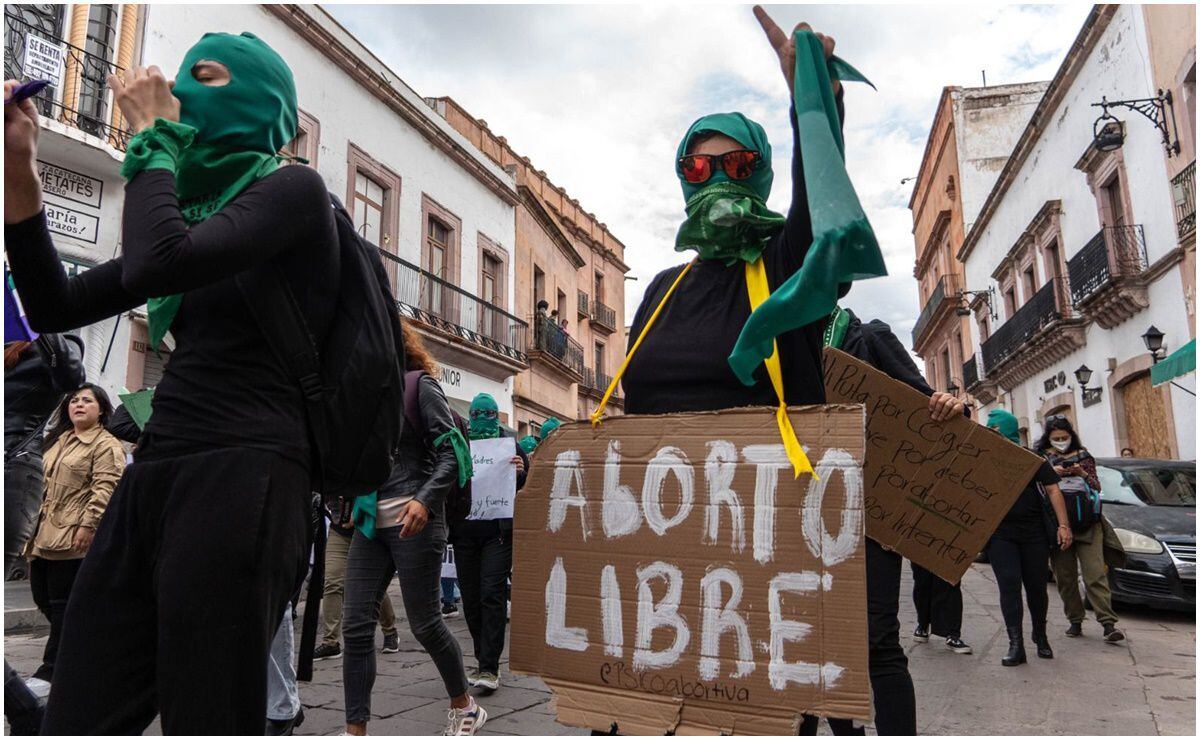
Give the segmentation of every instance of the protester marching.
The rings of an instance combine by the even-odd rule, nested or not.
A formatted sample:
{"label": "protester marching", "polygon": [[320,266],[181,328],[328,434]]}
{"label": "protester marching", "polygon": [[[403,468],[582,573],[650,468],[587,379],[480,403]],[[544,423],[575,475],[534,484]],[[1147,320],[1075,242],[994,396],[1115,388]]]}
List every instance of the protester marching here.
{"label": "protester marching", "polygon": [[[1040,412],[1004,390],[1020,368],[991,381],[953,377],[963,345],[919,369],[898,328],[910,325],[878,297],[889,271],[862,177],[852,178],[849,85],[876,88],[827,34],[802,21],[786,32],[761,5],[753,8],[755,42],[779,65],[739,111],[720,112],[728,95],[699,96],[683,117],[670,165],[681,194],[647,207],[684,215],[674,228],[675,264],[652,276],[625,327],[623,302],[625,248],[591,215],[450,98],[414,99],[325,9],[264,5],[269,32],[196,28],[172,78],[141,50],[104,74],[119,162],[120,207],[88,240],[113,256],[77,270],[63,241],[63,203],[100,208],[102,181],[54,164],[65,115],[63,48],[30,33],[5,86],[5,598],[29,598],[42,620],[25,637],[6,636],[5,717],[12,735],[574,734],[613,735],[733,734],[910,736],[944,730],[941,717],[971,709],[932,704],[919,673],[936,660],[939,683],[1018,679],[1051,698],[1067,659],[1138,650],[1142,632],[1120,605],[1152,596],[1135,578],[1158,567],[1159,590],[1194,605],[1194,473],[1134,454],[1146,446],[1137,421],[1122,422],[1120,446],[1100,443],[1052,376]],[[397,142],[387,162],[348,142],[349,180],[314,163],[331,155],[309,106],[315,68],[296,38],[354,66],[354,83],[374,85],[370,106],[324,114],[327,127],[349,114],[367,139],[373,117],[398,116],[421,131],[421,148]],[[1188,370],[1152,348],[1152,358],[1108,371],[1150,374],[1108,383],[1131,404],[1156,402],[1151,389],[1181,382]],[[1190,538],[1140,530],[1115,509],[1152,508],[1157,497],[1192,512]],[[960,288],[936,320],[994,312],[995,291]],[[143,356],[123,387],[107,369],[119,335]],[[440,185],[416,179],[428,148],[458,169]],[[420,267],[401,258],[400,233],[420,212]],[[446,199],[455,188],[498,208],[480,216]],[[125,10],[109,19],[124,43],[145,19]],[[1022,278],[999,283],[1009,318],[1027,310],[1010,291]],[[1100,396],[1082,367],[1076,376],[1087,408]],[[1050,646],[1059,598],[1069,641]],[[462,254],[477,259],[478,287],[461,274]],[[10,16],[26,24],[43,6],[15,6]],[[639,188],[656,175],[635,169],[620,176]],[[790,141],[770,141],[785,112]],[[770,199],[779,171],[789,191]],[[1078,169],[1106,150],[1092,145]],[[1088,640],[1087,610],[1101,626]],[[532,730],[519,713],[537,707]]]}

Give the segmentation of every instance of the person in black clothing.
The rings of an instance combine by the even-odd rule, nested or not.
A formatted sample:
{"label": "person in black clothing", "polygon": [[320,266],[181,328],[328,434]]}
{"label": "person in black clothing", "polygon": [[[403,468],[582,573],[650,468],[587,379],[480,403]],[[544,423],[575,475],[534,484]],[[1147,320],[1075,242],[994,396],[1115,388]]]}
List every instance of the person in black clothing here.
{"label": "person in black clothing", "polygon": [[[333,319],[339,263],[334,217],[327,188],[315,170],[300,166],[274,168],[276,154],[296,133],[295,91],[290,69],[268,46],[250,35],[207,34],[187,55],[172,88],[157,68],[133,68],[122,82],[109,78],[126,121],[135,133],[126,154],[122,255],[68,279],[47,230],[36,169],[37,114],[31,105],[15,115],[5,106],[5,233],[9,262],[33,329],[45,332],[84,326],[149,303],[152,335],[168,325],[177,345],[154,397],[154,413],[84,560],[66,614],[59,661],[43,731],[54,734],[140,734],[159,712],[166,734],[262,734],[266,697],[266,665],[273,634],[306,568],[311,465],[302,394],[250,315],[233,276],[276,259],[315,338],[323,339]],[[233,133],[216,134],[222,122]]]}
{"label": "person in black clothing", "polygon": [[[1026,662],[1023,635],[1021,592],[1023,584],[1030,613],[1032,636],[1039,658],[1054,658],[1046,630],[1048,606],[1047,585],[1048,560],[1054,544],[1064,551],[1070,548],[1073,538],[1063,497],[1058,485],[1060,478],[1051,466],[1044,462],[1006,514],[988,542],[986,550],[1000,593],[1000,604],[1009,640],[1009,652],[1000,660],[1003,666],[1015,666]],[[1016,444],[1020,443],[1018,422],[1015,416],[1002,409],[992,409],[986,425]],[[1052,521],[1058,523],[1055,532],[1048,532]],[[1048,503],[1052,513],[1046,512]]]}

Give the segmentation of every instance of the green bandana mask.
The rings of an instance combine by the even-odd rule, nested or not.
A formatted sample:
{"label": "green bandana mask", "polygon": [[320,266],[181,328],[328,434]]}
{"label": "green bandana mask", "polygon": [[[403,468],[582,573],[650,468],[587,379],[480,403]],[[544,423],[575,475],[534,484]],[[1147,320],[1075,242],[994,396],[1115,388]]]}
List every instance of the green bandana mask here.
{"label": "green bandana mask", "polygon": [[986,426],[995,430],[1015,444],[1020,444],[1019,427],[1019,423],[1016,417],[1009,412],[1003,409],[996,408],[991,410],[988,417]]}
{"label": "green bandana mask", "polygon": [[480,393],[473,400],[470,406],[469,436],[471,440],[496,438],[500,436],[500,427],[497,403],[491,395],[486,393]]}
{"label": "green bandana mask", "polygon": [[[297,135],[298,117],[295,87],[291,69],[276,52],[253,34],[208,33],[187,52],[177,74],[173,94],[180,102],[180,122],[174,123],[160,119],[131,139],[121,174],[128,180],[144,169],[168,169],[174,171],[182,215],[189,225],[205,220],[226,205],[251,184],[279,167],[278,152]],[[149,345],[156,348],[169,329],[183,298],[179,295],[148,299]],[[193,77],[192,68],[201,60],[220,62],[229,69],[229,83],[215,88],[202,84]]]}

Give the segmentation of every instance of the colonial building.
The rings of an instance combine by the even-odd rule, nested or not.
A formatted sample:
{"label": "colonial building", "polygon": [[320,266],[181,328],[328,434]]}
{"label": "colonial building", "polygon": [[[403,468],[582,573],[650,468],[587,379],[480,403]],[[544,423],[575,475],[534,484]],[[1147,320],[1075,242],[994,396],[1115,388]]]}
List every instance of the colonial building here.
{"label": "colonial building", "polygon": [[[380,247],[402,311],[423,333],[441,367],[441,381],[453,407],[464,413],[473,395],[484,390],[496,397],[504,420],[512,422],[513,377],[528,367],[528,324],[506,310],[506,297],[514,294],[515,208],[520,201],[514,176],[478,151],[364,46],[318,6],[278,5],[219,5],[219,21],[214,21],[214,6],[158,5],[5,6],[6,76],[20,78],[30,35],[64,52],[64,81],[42,96],[45,130],[40,149],[52,227],[63,256],[85,268],[117,253],[123,184],[118,173],[128,135],[104,83],[106,73],[154,63],[171,74],[203,30],[249,31],[264,39],[288,61],[296,79],[301,123],[300,135],[286,149],[320,171],[331,191],[345,203],[361,232]],[[171,346],[149,353],[143,310],[84,329],[89,376],[113,390],[154,386]]]}
{"label": "colonial building", "polygon": [[[1153,387],[1148,373],[1155,360],[1143,339],[1153,325],[1164,334],[1168,351],[1194,338],[1194,224],[1194,21],[1194,8],[1181,6],[1095,5],[1018,140],[957,253],[968,289],[986,291],[972,305],[972,356],[965,362],[966,388],[987,408],[1000,405],[1016,413],[1026,442],[1039,436],[1048,417],[1061,414],[1073,420],[1090,450],[1098,456],[1118,455],[1127,446],[1139,457],[1193,458],[1195,447],[1195,376]],[[1100,102],[1134,101],[1148,115],[1121,105],[1097,106]],[[1158,92],[1171,84],[1172,102]],[[1163,109],[1146,102],[1157,98]]]}
{"label": "colonial building", "polygon": [[976,88],[947,87],[943,89],[909,205],[912,212],[916,257],[914,274],[918,282],[920,313],[913,330],[913,350],[925,361],[926,378],[933,388],[943,391],[966,388],[964,362],[970,355],[970,313],[966,305],[984,294],[971,292],[964,280],[962,266],[955,256],[1014,145],[1048,83],[1039,82]]}
{"label": "colonial building", "polygon": [[[550,415],[563,419],[583,418],[594,409],[624,356],[624,275],[630,270],[623,260],[625,246],[596,218],[507,143],[505,138],[496,134],[449,97],[430,99],[429,104],[472,144],[515,176],[520,200],[516,208],[514,311],[532,326],[526,342],[530,368],[517,376],[513,398],[516,427],[521,434],[537,430]],[[619,395],[613,395],[608,408],[617,413],[623,404]],[[538,303],[546,301],[546,311],[539,312]]]}

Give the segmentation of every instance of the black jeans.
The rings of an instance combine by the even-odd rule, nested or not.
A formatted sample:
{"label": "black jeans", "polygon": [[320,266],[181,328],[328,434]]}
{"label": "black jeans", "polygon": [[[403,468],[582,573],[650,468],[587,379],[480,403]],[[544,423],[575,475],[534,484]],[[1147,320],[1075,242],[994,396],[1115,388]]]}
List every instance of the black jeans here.
{"label": "black jeans", "polygon": [[5,463],[4,478],[4,545],[5,553],[4,580],[8,578],[26,543],[35,530],[40,506],[43,496],[43,462],[40,454],[24,454]]}
{"label": "black jeans", "polygon": [[917,614],[918,626],[928,628],[932,634],[948,638],[959,638],[961,634],[963,603],[960,585],[952,585],[915,563],[911,563],[913,579],[913,599]]}
{"label": "black jeans", "polygon": [[144,438],[136,462],[127,468],[100,523],[92,547],[83,562],[66,615],[43,734],[141,734],[159,711],[164,734],[262,735],[266,709],[267,663],[271,642],[291,596],[305,574],[310,523],[310,481],[306,466],[270,452],[239,447],[201,450],[177,442],[168,449]]}
{"label": "black jeans", "polygon": [[500,657],[504,647],[507,622],[507,583],[512,564],[512,532],[508,531],[492,536],[455,536],[454,544],[459,587],[461,591],[465,617],[474,645],[474,652],[480,673],[498,673]]}
{"label": "black jeans", "polygon": [[439,511],[418,534],[401,539],[399,526],[376,530],[375,539],[369,539],[355,529],[347,560],[344,591],[343,622],[344,655],[343,674],[346,724],[366,723],[370,718],[370,701],[376,674],[374,630],[378,615],[378,603],[394,573],[398,575],[405,610],[412,633],[433,660],[442,678],[449,698],[465,695],[468,688],[460,646],[441,616],[441,565],[447,537],[444,518]]}
{"label": "black jeans", "polygon": [[1026,531],[999,531],[988,541],[987,554],[999,588],[1001,612],[1008,630],[1023,628],[1023,615],[1021,593],[1023,584],[1030,612],[1032,629],[1035,634],[1044,633],[1049,601],[1047,592],[1049,548],[1044,530],[1031,528]]}
{"label": "black jeans", "polygon": [[[899,554],[884,549],[873,540],[866,539],[866,570],[869,660],[869,673],[873,696],[877,735],[916,735],[915,692],[905,653],[899,640],[900,623],[898,619],[902,558]],[[831,718],[827,721],[835,735],[865,735],[863,728],[855,728],[851,720]],[[816,734],[818,720],[810,715],[804,715],[799,734]]]}
{"label": "black jeans", "polygon": [[69,599],[83,559],[51,560],[36,558],[30,562],[30,583],[33,599],[39,610],[50,623],[50,632],[44,651],[42,664],[32,676],[47,681],[52,681],[62,633],[64,617]]}

